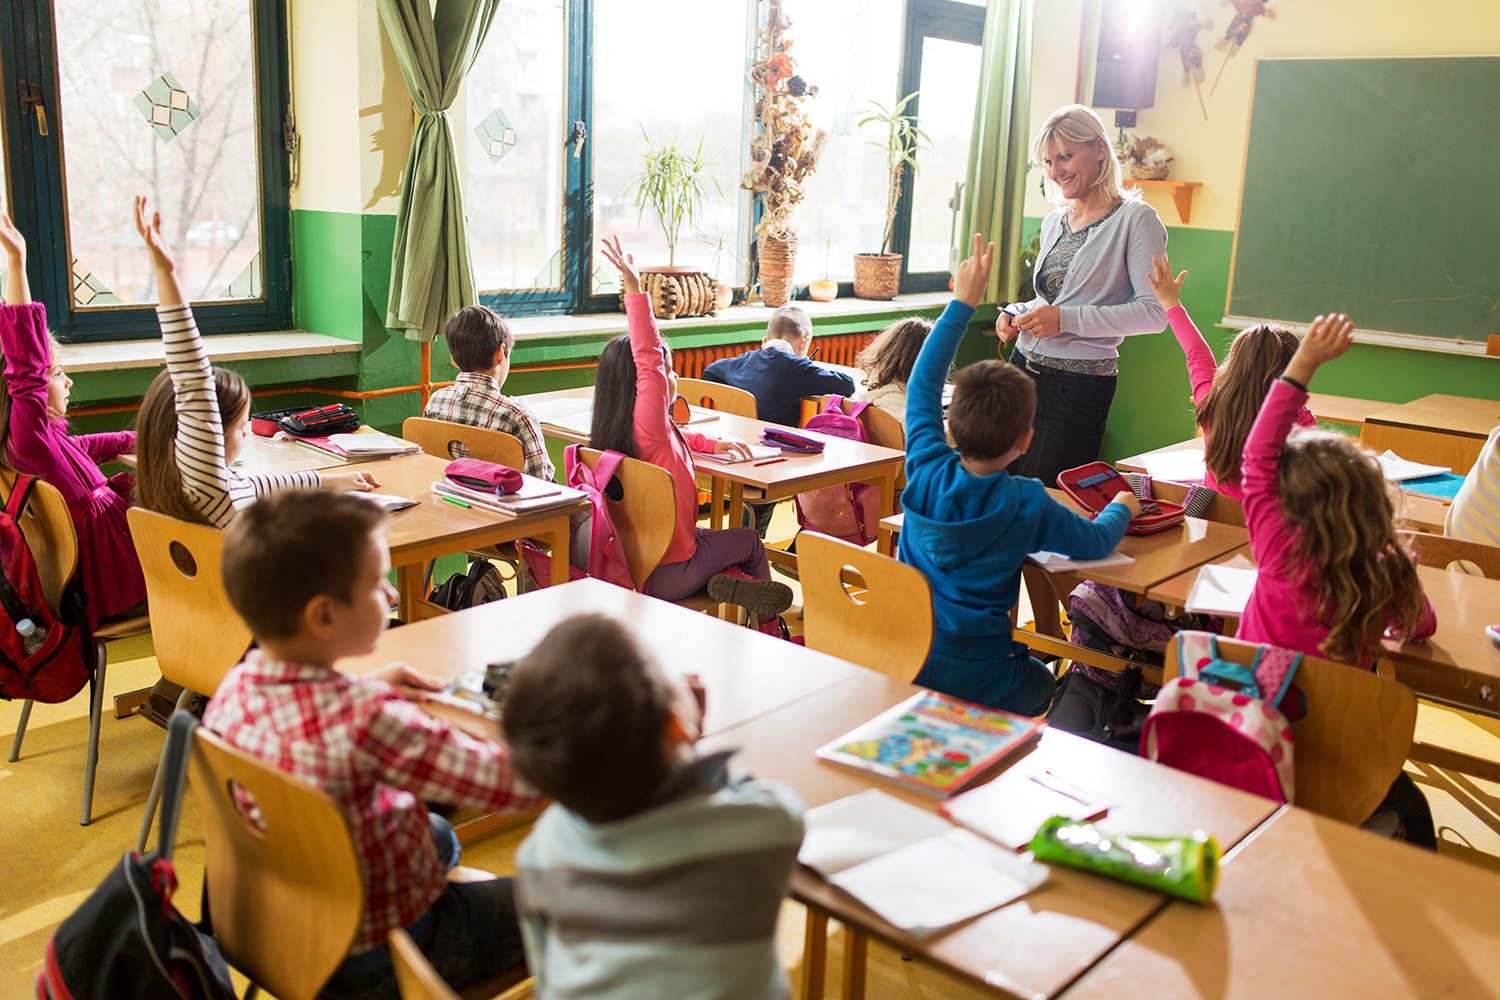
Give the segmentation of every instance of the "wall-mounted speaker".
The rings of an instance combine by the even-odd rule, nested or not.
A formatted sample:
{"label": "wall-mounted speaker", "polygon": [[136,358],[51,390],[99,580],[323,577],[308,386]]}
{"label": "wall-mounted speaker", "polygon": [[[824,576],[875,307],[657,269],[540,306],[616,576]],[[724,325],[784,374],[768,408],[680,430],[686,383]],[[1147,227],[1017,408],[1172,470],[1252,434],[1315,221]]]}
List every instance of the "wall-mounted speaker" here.
{"label": "wall-mounted speaker", "polygon": [[1160,0],[1103,0],[1092,105],[1096,107],[1136,110],[1153,106],[1164,24],[1164,8]]}

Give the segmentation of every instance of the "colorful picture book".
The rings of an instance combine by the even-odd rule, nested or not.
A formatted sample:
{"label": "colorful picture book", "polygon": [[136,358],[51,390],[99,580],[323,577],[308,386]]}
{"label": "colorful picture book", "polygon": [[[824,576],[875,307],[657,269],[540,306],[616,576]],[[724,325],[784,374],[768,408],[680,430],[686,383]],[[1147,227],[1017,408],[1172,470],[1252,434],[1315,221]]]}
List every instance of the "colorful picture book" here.
{"label": "colorful picture book", "polygon": [[947,795],[957,792],[1039,735],[1043,723],[932,692],[922,692],[818,750],[818,757],[879,774],[931,792]]}

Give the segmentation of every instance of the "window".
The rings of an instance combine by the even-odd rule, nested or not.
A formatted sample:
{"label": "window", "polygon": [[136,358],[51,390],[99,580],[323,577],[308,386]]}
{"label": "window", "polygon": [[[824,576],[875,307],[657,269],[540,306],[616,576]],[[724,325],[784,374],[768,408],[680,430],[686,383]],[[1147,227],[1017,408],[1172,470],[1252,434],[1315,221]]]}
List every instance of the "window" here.
{"label": "window", "polygon": [[279,141],[285,94],[283,10],[279,4],[234,0],[18,0],[22,10],[0,34],[0,56],[7,66],[27,66],[27,72],[8,74],[27,87],[17,118],[7,101],[9,140],[5,152],[18,214],[31,247],[34,294],[47,305],[50,325],[68,340],[140,339],[156,335],[154,278],[148,257],[133,227],[132,198],[143,193],[161,213],[164,233],[173,248],[184,292],[193,302],[204,329],[213,332],[273,329],[290,325],[286,160]]}
{"label": "window", "polygon": [[[756,207],[739,183],[747,165],[753,90],[746,75],[764,5],[760,0],[660,0],[647,10],[631,0],[505,0],[468,81],[464,135],[470,241],[482,302],[508,314],[618,310],[618,279],[598,254],[598,238],[617,234],[644,266],[667,264],[667,244],[653,212],[635,207],[635,181],[646,147],[670,142],[709,155],[704,218],[680,234],[675,264],[706,269],[723,283],[745,287]],[[947,287],[954,184],[965,178],[984,13],[984,5],[960,0],[786,0],[799,73],[820,91],[806,106],[814,125],[831,135],[793,219],[800,236],[795,280],[802,285],[826,275],[848,283],[855,253],[877,249],[883,231],[887,179],[874,125],[861,130],[856,123],[872,98],[887,106],[916,89],[931,90],[909,105],[933,140],[933,148],[919,152],[922,175],[906,179],[896,222],[895,251],[907,255],[904,291]]]}

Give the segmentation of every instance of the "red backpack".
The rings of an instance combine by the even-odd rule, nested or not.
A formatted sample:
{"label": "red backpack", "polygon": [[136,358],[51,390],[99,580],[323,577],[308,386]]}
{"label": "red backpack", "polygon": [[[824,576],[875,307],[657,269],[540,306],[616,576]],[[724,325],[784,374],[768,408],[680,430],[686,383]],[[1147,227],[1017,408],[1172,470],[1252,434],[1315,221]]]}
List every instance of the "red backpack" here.
{"label": "red backpack", "polygon": [[[876,540],[880,522],[881,493],[878,485],[856,483],[837,485],[801,493],[794,497],[799,526],[832,536],[859,546],[866,546]],[[864,442],[868,441],[864,426],[859,417],[871,403],[855,402],[850,413],[843,411],[844,397],[832,396],[825,410],[809,419],[804,428],[829,436]]]}
{"label": "red backpack", "polygon": [[[94,679],[94,650],[84,611],[86,598],[76,577],[64,587],[59,618],[45,601],[36,564],[19,524],[29,501],[36,477],[19,475],[0,515],[0,698],[52,703],[68,701]],[[25,639],[16,626],[28,619],[36,628],[30,639]]]}

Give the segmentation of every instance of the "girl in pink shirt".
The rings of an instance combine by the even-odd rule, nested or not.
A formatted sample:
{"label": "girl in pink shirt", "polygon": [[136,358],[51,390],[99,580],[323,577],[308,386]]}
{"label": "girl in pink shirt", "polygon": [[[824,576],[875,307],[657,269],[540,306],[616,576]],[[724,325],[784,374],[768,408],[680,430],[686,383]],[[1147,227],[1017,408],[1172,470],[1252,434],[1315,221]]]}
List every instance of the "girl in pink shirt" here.
{"label": "girl in pink shirt", "polygon": [[[1291,331],[1261,323],[1236,335],[1223,366],[1218,365],[1207,343],[1180,303],[1179,295],[1186,271],[1173,278],[1166,255],[1152,258],[1151,286],[1186,357],[1197,426],[1204,437],[1205,467],[1204,485],[1237,500],[1242,499],[1241,455],[1246,438],[1272,383],[1283,372],[1299,345]],[[1304,406],[1295,416],[1298,426],[1315,426],[1315,416]]]}
{"label": "girl in pink shirt", "polygon": [[781,634],[781,614],[793,601],[790,587],[769,580],[769,565],[761,539],[752,528],[733,528],[717,531],[697,527],[698,499],[692,452],[750,454],[747,444],[734,439],[717,439],[677,428],[669,416],[676,393],[676,377],[671,367],[670,350],[659,334],[649,296],[642,294],[632,255],[623,253],[617,240],[604,242],[604,255],[621,271],[629,333],[613,339],[599,355],[589,446],[602,450],[614,450],[662,467],[671,473],[677,511],[676,529],[661,563],[641,588],[650,595],[671,601],[687,598],[707,586],[712,597],[756,612],[763,631]]}

